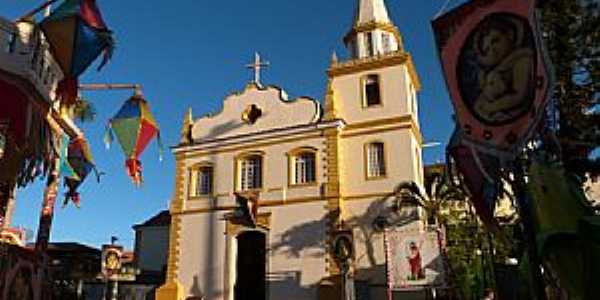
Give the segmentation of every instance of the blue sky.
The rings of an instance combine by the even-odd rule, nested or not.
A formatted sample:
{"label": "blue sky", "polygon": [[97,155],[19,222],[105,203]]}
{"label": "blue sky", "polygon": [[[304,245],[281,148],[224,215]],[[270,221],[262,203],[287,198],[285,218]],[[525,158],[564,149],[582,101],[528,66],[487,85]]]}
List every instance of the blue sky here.
{"label": "blue sky", "polygon": [[[220,110],[222,99],[231,92],[241,90],[253,75],[244,66],[252,61],[254,52],[258,51],[272,65],[262,74],[262,83],[282,86],[291,97],[308,96],[321,100],[325,93],[327,67],[334,49],[341,58],[347,56],[341,39],[350,28],[355,0],[315,0],[293,1],[269,0],[206,1],[188,0],[169,1],[115,0],[97,0],[108,24],[114,30],[118,43],[113,61],[98,73],[91,67],[82,79],[83,83],[140,83],[161,127],[164,144],[170,146],[177,144],[184,112],[191,106],[196,117]],[[97,121],[81,126],[86,133],[99,169],[107,174],[98,185],[92,178],[81,187],[82,205],[81,210],[70,206],[64,209],[57,205],[51,237],[52,241],[76,241],[96,246],[110,242],[110,235],[116,235],[126,247],[133,247],[133,225],[141,222],[168,206],[174,187],[174,159],[167,149],[164,161],[159,162],[156,143],[151,144],[142,157],[145,183],[140,190],[134,187],[125,173],[123,156],[117,145],[107,151],[102,142],[106,122],[131,94],[122,91],[85,93],[85,97],[94,103],[98,111]],[[452,130],[451,107],[441,72],[429,22],[446,1],[438,0],[417,1],[387,0],[390,16],[402,33],[406,50],[412,54],[423,86],[419,96],[421,126],[426,140],[446,143]],[[40,181],[20,191],[13,223],[37,231],[44,183]],[[44,1],[38,0],[10,0],[1,2],[0,16],[14,19]],[[443,159],[444,146],[425,150],[426,164]]]}

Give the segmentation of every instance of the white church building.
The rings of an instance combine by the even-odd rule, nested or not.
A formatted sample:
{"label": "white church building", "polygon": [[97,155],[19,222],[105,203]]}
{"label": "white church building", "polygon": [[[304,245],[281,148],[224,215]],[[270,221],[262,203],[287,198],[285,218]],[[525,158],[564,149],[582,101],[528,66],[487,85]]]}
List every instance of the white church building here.
{"label": "white church building", "polygon": [[[156,292],[157,300],[192,299],[288,299],[340,299],[340,267],[334,258],[333,242],[338,232],[350,232],[352,238],[351,273],[357,294],[366,299],[386,299],[386,254],[383,235],[372,228],[374,220],[384,208],[385,200],[400,182],[413,181],[422,185],[423,173],[421,152],[423,140],[419,124],[417,99],[420,83],[411,55],[405,51],[400,32],[390,19],[383,0],[358,0],[354,23],[343,39],[349,53],[347,61],[332,57],[323,105],[311,98],[290,99],[282,88],[260,84],[260,58],[256,64],[257,77],[242,90],[225,97],[221,112],[195,119],[190,109],[183,125],[181,141],[173,150],[176,160],[176,185],[170,208],[171,220],[167,277],[165,285]],[[235,192],[258,192],[257,226],[249,226],[237,219]],[[425,226],[421,218],[406,225],[409,230],[422,231]]]}

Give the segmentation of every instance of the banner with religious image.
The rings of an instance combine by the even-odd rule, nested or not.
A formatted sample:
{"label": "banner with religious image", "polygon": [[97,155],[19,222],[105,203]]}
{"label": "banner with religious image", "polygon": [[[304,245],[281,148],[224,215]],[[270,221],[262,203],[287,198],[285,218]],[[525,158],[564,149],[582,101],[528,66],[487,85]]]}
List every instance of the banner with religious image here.
{"label": "banner with religious image", "polygon": [[392,289],[412,289],[422,287],[446,287],[446,274],[444,264],[444,259],[441,254],[441,237],[436,230],[421,231],[394,229],[390,229],[386,231],[388,241],[387,246],[389,255],[387,265]]}
{"label": "banner with religious image", "polygon": [[101,269],[104,276],[108,279],[114,280],[116,277],[117,279],[121,269],[121,258],[123,250],[123,246],[113,245],[102,245],[102,256]]}
{"label": "banner with religious image", "polygon": [[529,137],[545,111],[551,85],[550,65],[544,52],[535,16],[535,0],[472,0],[435,19],[432,24],[447,85],[455,110],[456,120],[463,134],[463,139],[481,151],[496,155],[515,154]]}

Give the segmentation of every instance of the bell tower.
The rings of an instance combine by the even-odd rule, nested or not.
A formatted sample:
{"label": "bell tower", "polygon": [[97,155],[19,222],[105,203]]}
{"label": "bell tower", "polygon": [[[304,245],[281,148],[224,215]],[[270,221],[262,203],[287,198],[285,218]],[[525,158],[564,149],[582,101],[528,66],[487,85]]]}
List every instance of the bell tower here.
{"label": "bell tower", "polygon": [[423,181],[423,168],[421,154],[423,140],[419,125],[417,93],[421,86],[411,55],[405,50],[400,31],[391,20],[384,0],[357,0],[352,26],[343,40],[348,52],[347,59],[338,58],[334,53],[328,73],[328,85],[325,100],[325,120],[343,120],[346,125],[337,138],[338,165],[335,174],[339,174],[339,178],[330,178],[339,181],[340,203],[344,203],[344,198],[368,194],[368,191],[390,191],[402,181],[413,181],[421,185]]}
{"label": "bell tower", "polygon": [[326,105],[328,116],[334,116],[345,120],[347,124],[402,116],[411,118],[418,127],[418,116],[417,93],[421,87],[417,73],[410,54],[404,50],[401,33],[390,19],[384,0],[357,0],[354,19],[352,27],[343,39],[348,51],[348,60],[339,60],[335,54],[328,71],[330,86],[329,95],[332,89],[336,96],[330,98]]}
{"label": "bell tower", "polygon": [[402,49],[402,40],[399,32],[390,20],[387,11],[384,0],[359,0],[355,12],[353,26],[344,38],[344,43],[352,58],[362,58],[395,52]]}

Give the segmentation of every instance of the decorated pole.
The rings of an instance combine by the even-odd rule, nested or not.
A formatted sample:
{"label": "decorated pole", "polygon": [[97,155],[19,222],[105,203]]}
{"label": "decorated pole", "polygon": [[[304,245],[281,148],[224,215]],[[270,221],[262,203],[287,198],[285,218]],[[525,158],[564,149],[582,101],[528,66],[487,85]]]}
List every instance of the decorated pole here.
{"label": "decorated pole", "polygon": [[2,182],[0,185],[0,229],[8,227],[10,224],[11,205],[14,200],[15,182]]}
{"label": "decorated pole", "polygon": [[56,199],[57,197],[60,180],[60,158],[56,157],[53,161],[50,168],[46,185],[38,229],[36,244],[35,248],[37,253],[41,254],[45,252],[48,246],[53,218]]}

